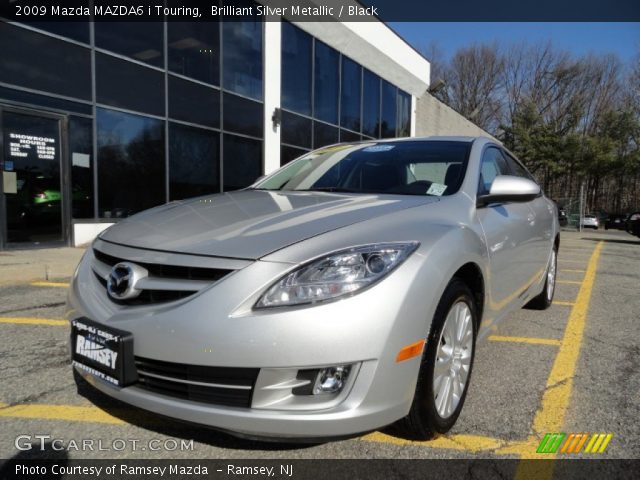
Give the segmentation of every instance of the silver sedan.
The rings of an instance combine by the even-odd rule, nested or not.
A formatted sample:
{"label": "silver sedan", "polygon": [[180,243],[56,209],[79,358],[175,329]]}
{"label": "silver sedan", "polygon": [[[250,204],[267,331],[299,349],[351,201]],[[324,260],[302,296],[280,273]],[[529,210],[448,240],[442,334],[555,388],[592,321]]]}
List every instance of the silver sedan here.
{"label": "silver sedan", "polygon": [[75,273],[69,295],[72,361],[77,381],[87,381],[111,397],[160,414],[249,436],[299,438],[337,437],[365,432],[396,422],[412,438],[428,438],[452,428],[462,409],[471,377],[476,341],[509,313],[524,306],[546,309],[553,300],[559,235],[557,210],[517,158],[488,138],[434,137],[333,145],[305,155],[243,190],[170,203],[125,219],[105,231],[88,250]]}

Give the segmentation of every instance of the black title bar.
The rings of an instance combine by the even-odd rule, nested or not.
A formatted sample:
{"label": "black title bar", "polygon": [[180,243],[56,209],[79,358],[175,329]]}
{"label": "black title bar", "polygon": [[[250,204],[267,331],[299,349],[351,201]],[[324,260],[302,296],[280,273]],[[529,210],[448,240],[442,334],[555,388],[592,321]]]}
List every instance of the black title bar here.
{"label": "black title bar", "polygon": [[0,0],[0,16],[10,21],[26,22],[57,21],[63,22],[84,21],[234,21],[250,19],[273,21],[278,21],[284,18],[294,21],[386,21],[436,22],[521,21],[570,22],[640,22],[640,0],[538,0],[534,2],[507,0],[418,0],[276,0],[264,0],[257,2],[246,0],[211,0],[207,1],[179,0]]}

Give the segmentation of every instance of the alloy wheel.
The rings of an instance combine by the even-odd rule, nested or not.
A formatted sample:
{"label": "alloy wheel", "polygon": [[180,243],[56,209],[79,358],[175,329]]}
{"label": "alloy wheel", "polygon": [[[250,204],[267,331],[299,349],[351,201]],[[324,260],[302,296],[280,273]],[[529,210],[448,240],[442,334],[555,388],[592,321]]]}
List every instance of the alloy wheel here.
{"label": "alloy wheel", "polygon": [[434,369],[433,382],[434,401],[438,414],[445,419],[451,416],[457,408],[463,395],[469,375],[473,350],[473,321],[470,307],[465,301],[461,300],[453,304],[448,313],[440,336]]}

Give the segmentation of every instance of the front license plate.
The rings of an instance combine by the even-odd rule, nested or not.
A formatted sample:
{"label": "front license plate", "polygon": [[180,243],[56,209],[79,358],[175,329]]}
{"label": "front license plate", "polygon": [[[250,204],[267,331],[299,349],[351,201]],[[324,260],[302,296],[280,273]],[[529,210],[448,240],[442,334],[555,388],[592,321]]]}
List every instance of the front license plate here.
{"label": "front license plate", "polygon": [[118,387],[123,387],[137,382],[137,372],[135,367],[133,351],[133,335],[129,332],[102,325],[85,318],[81,318],[71,321],[71,357],[73,365]]}

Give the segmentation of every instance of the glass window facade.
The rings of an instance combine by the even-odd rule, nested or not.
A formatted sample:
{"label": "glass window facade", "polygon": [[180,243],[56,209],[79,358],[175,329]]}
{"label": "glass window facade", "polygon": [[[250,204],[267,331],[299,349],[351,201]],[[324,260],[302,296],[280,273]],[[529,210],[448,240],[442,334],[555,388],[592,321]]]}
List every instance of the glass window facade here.
{"label": "glass window facade", "polygon": [[19,26],[0,21],[0,82],[11,84],[64,96],[86,100],[91,100],[91,54],[89,49],[65,41],[24,29]]}
{"label": "glass window facade", "polygon": [[317,119],[325,121],[329,123],[336,124],[338,120],[338,103],[339,81],[339,53],[335,50],[321,42],[315,41],[315,49],[314,62],[315,66],[314,75],[314,115]]}
{"label": "glass window facade", "polygon": [[297,158],[307,153],[307,150],[297,148],[285,145],[281,145],[281,164],[284,165]]}
{"label": "glass window facade", "polygon": [[[67,154],[62,157],[70,173],[72,218],[111,221],[168,201],[245,187],[263,174],[264,107],[263,102],[263,23],[237,18],[222,23],[214,22],[96,22],[92,44],[89,23],[30,23],[29,28],[0,21],[0,44],[13,46],[0,53],[0,103],[68,115]],[[95,55],[95,69],[92,73],[91,55]]]}
{"label": "glass window facade", "polygon": [[165,111],[164,102],[164,75],[159,71],[152,69],[106,54],[96,53],[96,87],[97,103],[154,115],[163,116]]}
{"label": "glass window facade", "polygon": [[[64,114],[68,127],[62,137],[61,163],[69,174],[72,219],[113,220],[171,200],[246,187],[264,172],[264,55],[263,22],[234,17],[223,22],[81,22],[32,22],[28,26],[0,21],[0,45],[11,45],[0,53],[0,104]],[[351,59],[290,23],[282,22],[281,105],[281,160],[283,164],[307,151],[341,141],[409,135],[411,97]]]}
{"label": "glass window facade", "polygon": [[127,56],[133,59],[158,67],[164,67],[164,57],[163,36],[164,24],[160,22],[142,22],[95,22],[95,39],[96,47]]}
{"label": "glass window facade", "polygon": [[312,144],[311,125],[312,120],[309,118],[291,113],[286,111],[282,111],[281,140],[284,143],[306,148],[311,148]]}
{"label": "glass window facade", "polygon": [[363,75],[363,106],[362,133],[367,136],[377,139],[380,135],[380,92],[381,82],[379,77],[371,72],[365,69]]}
{"label": "glass window facade", "polygon": [[229,93],[225,93],[223,98],[225,110],[224,115],[224,129],[231,132],[239,133],[256,137],[262,137],[264,120],[262,113],[263,111],[262,103],[254,101]]}
{"label": "glass window facade", "polygon": [[178,200],[208,194],[220,192],[219,172],[220,166],[220,133],[213,131],[179,124],[169,123],[169,180],[170,200]]}
{"label": "glass window facade", "polygon": [[219,74],[220,66],[220,47],[220,26],[218,22],[176,22],[172,21],[167,24],[168,67],[170,71],[207,83],[218,86],[220,82]]}
{"label": "glass window facade", "polygon": [[382,82],[381,97],[381,127],[380,138],[390,138],[396,136],[397,120],[397,87],[388,82],[383,80]]}
{"label": "glass window facade", "polygon": [[246,187],[252,184],[262,173],[263,168],[262,161],[262,142],[249,138],[227,134],[223,134],[224,155],[223,168],[224,190],[234,190]]}
{"label": "glass window facade", "polygon": [[398,111],[398,136],[405,137],[410,136],[411,120],[411,96],[407,93],[399,90],[397,99]]}
{"label": "glass window facade", "polygon": [[355,62],[343,56],[342,61],[341,92],[341,120],[340,125],[355,132],[361,132],[361,95],[362,73],[362,67]]}
{"label": "glass window facade", "polygon": [[314,121],[314,132],[313,130],[315,144],[318,146],[330,145],[339,142],[339,128],[326,124],[322,122]]}
{"label": "glass window facade", "polygon": [[93,142],[92,119],[84,117],[70,116],[68,125],[69,133],[69,148],[71,159],[71,194],[72,218],[94,218],[94,194],[93,173],[94,169],[93,154]]}
{"label": "glass window facade", "polygon": [[262,100],[263,94],[263,49],[262,22],[250,21],[233,22],[226,21],[222,23],[223,37],[223,85],[225,89],[257,100]]}
{"label": "glass window facade", "polygon": [[97,108],[98,185],[99,215],[103,218],[122,218],[165,202],[165,143],[164,139],[165,131],[163,121],[139,115],[132,114],[101,108]]}
{"label": "glass window facade", "polygon": [[90,40],[90,29],[89,22],[83,21],[58,21],[54,22],[34,21],[30,21],[29,25],[69,39],[84,43],[89,44]]}
{"label": "glass window facade", "polygon": [[312,71],[312,37],[287,22],[282,22],[282,70],[281,75],[282,83],[281,104],[283,108],[306,115],[311,115]]}
{"label": "glass window facade", "polygon": [[411,95],[382,79],[356,62],[308,34],[301,29],[287,22],[282,22],[282,33],[281,103],[282,109],[281,138],[281,166],[311,149],[339,142],[348,142],[381,138],[409,136],[411,131]]}
{"label": "glass window facade", "polygon": [[170,75],[168,79],[169,117],[173,119],[214,128],[220,128],[220,90]]}

